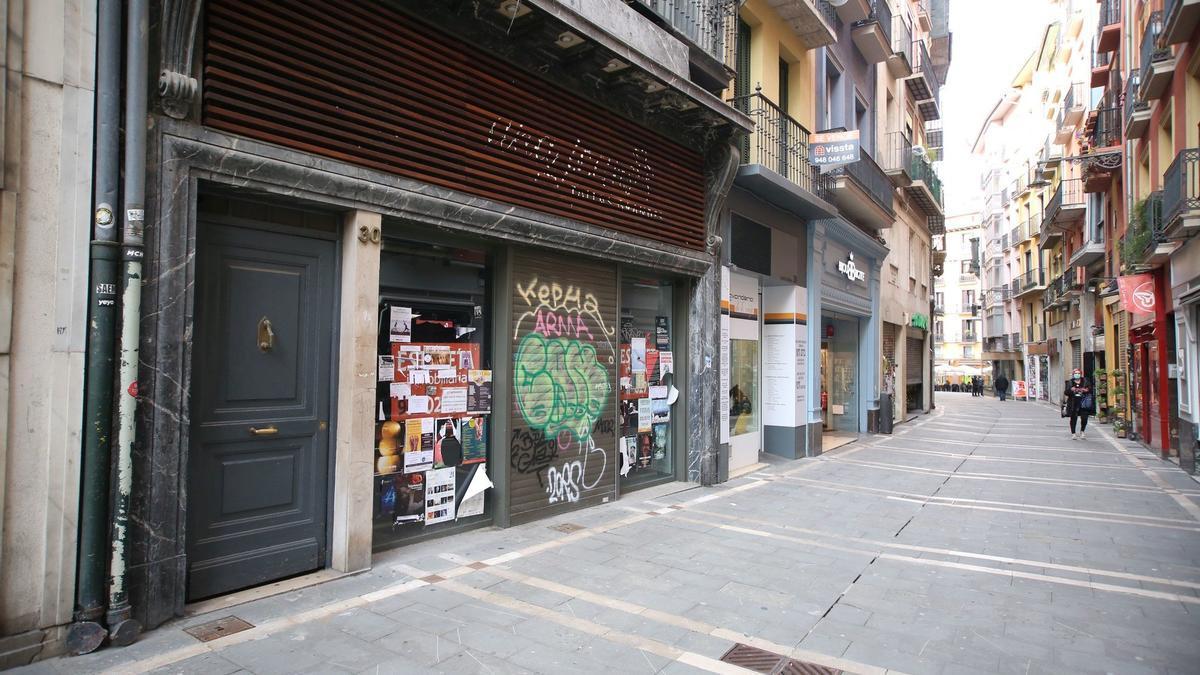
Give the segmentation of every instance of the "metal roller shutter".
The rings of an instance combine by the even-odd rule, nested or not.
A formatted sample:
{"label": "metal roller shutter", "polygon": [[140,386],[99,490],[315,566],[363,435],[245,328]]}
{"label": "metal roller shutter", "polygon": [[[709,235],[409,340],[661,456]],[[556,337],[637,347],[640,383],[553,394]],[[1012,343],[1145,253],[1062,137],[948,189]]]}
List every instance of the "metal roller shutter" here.
{"label": "metal roller shutter", "polygon": [[202,120],[206,126],[459,191],[694,250],[703,250],[705,236],[703,158],[697,153],[417,20],[386,3],[319,0],[210,0],[206,4]]}
{"label": "metal roller shutter", "polygon": [[923,357],[924,353],[924,339],[907,338],[906,343],[906,384],[918,384],[924,381]]}
{"label": "metal roller shutter", "polygon": [[523,522],[558,511],[591,505],[615,494],[615,482],[620,463],[616,441],[616,410],[618,339],[618,285],[615,266],[544,253],[518,252],[513,259],[513,408],[511,412],[510,475],[510,511],[513,522]]}
{"label": "metal roller shutter", "polygon": [[1072,352],[1072,368],[1082,370],[1083,366],[1083,357],[1081,344],[1081,340],[1071,340]]}

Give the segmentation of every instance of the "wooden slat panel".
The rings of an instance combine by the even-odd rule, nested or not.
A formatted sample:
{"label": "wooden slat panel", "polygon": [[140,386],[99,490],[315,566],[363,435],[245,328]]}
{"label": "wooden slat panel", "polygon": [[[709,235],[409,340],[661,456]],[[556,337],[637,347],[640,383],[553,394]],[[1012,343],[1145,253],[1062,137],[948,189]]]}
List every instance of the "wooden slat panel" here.
{"label": "wooden slat panel", "polygon": [[559,510],[585,506],[615,494],[615,481],[620,461],[616,449],[615,402],[617,367],[617,281],[615,267],[561,256],[549,258],[544,254],[519,253],[514,257],[513,322],[514,385],[510,445],[510,514],[518,522]]}
{"label": "wooden slat panel", "polygon": [[543,81],[385,5],[374,3],[336,3],[325,0],[258,1],[212,0],[207,3],[203,119],[211,127],[475,195],[694,250],[704,249],[704,182],[700,155],[560,88]]}

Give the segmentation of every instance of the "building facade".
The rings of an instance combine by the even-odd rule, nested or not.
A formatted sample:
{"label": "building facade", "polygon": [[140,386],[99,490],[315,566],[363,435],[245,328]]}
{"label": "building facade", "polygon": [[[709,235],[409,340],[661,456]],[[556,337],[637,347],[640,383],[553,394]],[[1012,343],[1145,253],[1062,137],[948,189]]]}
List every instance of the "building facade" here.
{"label": "building facade", "polygon": [[[932,287],[932,235],[942,228],[941,185],[936,169],[941,147],[939,91],[950,61],[945,3],[898,2],[784,3],[751,0],[740,7],[733,35],[735,74],[731,101],[755,120],[755,131],[742,146],[742,160],[729,201],[722,354],[728,356],[728,424],[723,424],[722,477],[756,466],[760,451],[791,457],[811,456],[880,428],[880,399],[890,404],[888,420],[931,407],[931,348],[929,318]],[[808,140],[812,132],[856,132],[860,146],[859,160],[827,171],[810,163]],[[795,345],[794,354],[777,353],[779,344]]]}
{"label": "building facade", "polygon": [[953,215],[946,220],[946,234],[941,236],[945,260],[945,271],[935,279],[934,290],[933,331],[935,366],[935,383],[945,388],[963,384],[976,375],[984,377],[986,384],[991,382],[991,364],[984,361],[982,325],[983,286],[980,259],[983,249],[984,229],[979,212]]}

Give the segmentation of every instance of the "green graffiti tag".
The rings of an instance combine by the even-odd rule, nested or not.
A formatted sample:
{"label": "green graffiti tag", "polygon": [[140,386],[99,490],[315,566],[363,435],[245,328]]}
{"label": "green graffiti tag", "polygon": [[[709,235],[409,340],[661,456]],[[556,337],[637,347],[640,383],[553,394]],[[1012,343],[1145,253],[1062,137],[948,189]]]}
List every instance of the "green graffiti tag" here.
{"label": "green graffiti tag", "polygon": [[611,388],[607,372],[598,364],[595,346],[576,339],[564,338],[549,338],[539,333],[529,333],[521,339],[515,359],[514,386],[517,405],[528,425],[543,432],[545,438],[556,438],[563,432],[569,432],[581,443],[590,437],[592,428],[599,417],[610,395]]}

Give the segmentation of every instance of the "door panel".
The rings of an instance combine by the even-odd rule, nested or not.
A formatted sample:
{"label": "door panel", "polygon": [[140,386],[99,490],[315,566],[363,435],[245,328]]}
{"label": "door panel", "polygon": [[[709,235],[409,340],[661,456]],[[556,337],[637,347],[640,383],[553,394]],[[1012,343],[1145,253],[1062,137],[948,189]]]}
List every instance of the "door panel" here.
{"label": "door panel", "polygon": [[188,487],[188,599],[193,600],[316,569],[325,563],[331,393],[336,249],[332,241],[237,227],[202,224],[198,240]]}

